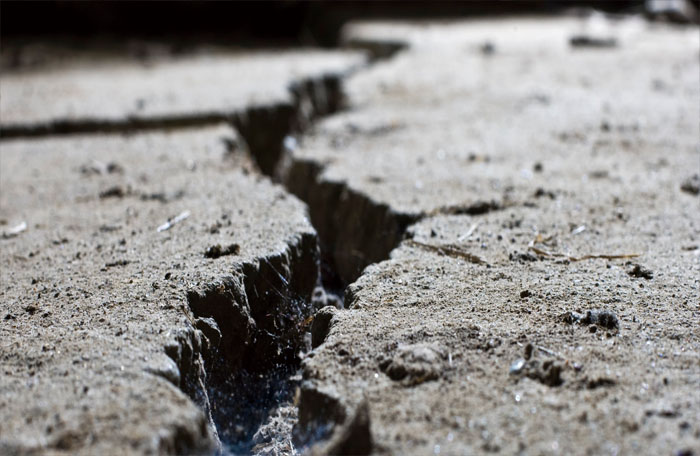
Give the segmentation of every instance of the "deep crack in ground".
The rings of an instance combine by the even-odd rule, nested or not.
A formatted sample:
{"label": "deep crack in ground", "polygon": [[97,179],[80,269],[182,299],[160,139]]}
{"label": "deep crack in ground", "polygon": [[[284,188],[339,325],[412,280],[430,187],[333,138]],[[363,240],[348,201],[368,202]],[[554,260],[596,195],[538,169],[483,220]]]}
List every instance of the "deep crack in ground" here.
{"label": "deep crack in ground", "polygon": [[[220,440],[222,454],[266,453],[271,450],[293,454],[330,435],[333,427],[325,422],[301,436],[293,437],[293,427],[297,421],[297,396],[301,380],[300,363],[305,352],[311,349],[310,328],[314,313],[327,305],[342,308],[346,282],[335,266],[337,252],[322,229],[318,239],[320,254],[318,261],[319,282],[311,300],[300,295],[290,296],[280,292],[289,285],[281,274],[276,274],[281,282],[276,285],[265,279],[269,286],[264,293],[271,298],[268,317],[288,320],[280,328],[296,327],[292,336],[255,328],[251,335],[252,355],[239,358],[237,347],[224,344],[222,349],[208,355],[204,363],[206,374],[206,390],[212,418]],[[249,151],[263,172],[273,179],[279,177],[279,167],[284,165],[285,149],[309,128],[314,120],[341,110],[345,104],[342,86],[343,75],[327,75],[316,80],[311,79],[292,85],[293,105],[253,109],[233,122],[247,144]],[[370,259],[362,258],[363,265],[385,259],[391,249],[398,243],[407,223],[403,223],[400,229],[391,239],[391,248],[382,250]],[[394,46],[388,51],[382,47],[380,53],[374,52],[373,42],[354,44],[368,50],[376,61],[390,57],[404,46]],[[199,298],[191,296],[189,300],[191,309],[196,317],[210,317],[209,313],[197,304]],[[319,213],[317,208],[311,208],[311,221],[331,218],[335,214]],[[236,328],[220,328],[223,339],[230,338]],[[254,289],[247,298],[254,302],[260,294]],[[220,315],[218,320],[226,320],[229,315]],[[291,313],[288,302],[294,302]],[[289,181],[284,185],[291,191]]]}
{"label": "deep crack in ground", "polygon": [[[293,436],[293,427],[298,420],[297,397],[301,379],[300,362],[305,352],[311,349],[310,328],[314,313],[327,305],[342,308],[348,276],[343,277],[336,265],[339,250],[329,229],[327,220],[337,218],[338,204],[316,207],[305,192],[298,191],[318,178],[317,173],[305,174],[299,178],[310,181],[303,185],[296,177],[283,179],[285,187],[310,205],[311,220],[319,235],[319,283],[311,303],[307,303],[307,312],[299,312],[291,318],[301,328],[295,340],[288,340],[277,346],[278,356],[272,356],[273,362],[260,363],[260,356],[246,360],[242,366],[233,366],[220,353],[207,368],[208,394],[213,417],[225,454],[264,453],[272,448],[276,451],[294,453],[330,436],[332,424],[320,423],[300,435]],[[285,163],[287,153],[316,119],[335,113],[344,108],[343,78],[348,75],[327,75],[317,80],[306,80],[291,87],[294,98],[293,109],[275,109],[249,113],[246,124],[236,123],[252,155],[264,173],[274,179],[285,173],[285,167],[297,167],[298,163]],[[361,268],[387,258],[389,253],[400,241],[407,226],[413,218],[399,217],[393,222],[394,218],[385,214],[386,207],[375,207],[372,201],[364,201],[359,205],[381,214],[375,218],[381,223],[387,223],[387,217],[393,230],[387,245],[374,252],[373,245],[364,249],[370,257],[363,255],[359,264]],[[389,58],[406,47],[392,42],[388,49],[380,43],[369,41],[351,44],[370,52],[373,62]],[[325,187],[311,190],[323,199],[338,194],[337,189]],[[278,296],[282,300],[303,298]],[[343,206],[351,210],[352,203]],[[268,334],[274,339],[280,340],[275,335]]]}

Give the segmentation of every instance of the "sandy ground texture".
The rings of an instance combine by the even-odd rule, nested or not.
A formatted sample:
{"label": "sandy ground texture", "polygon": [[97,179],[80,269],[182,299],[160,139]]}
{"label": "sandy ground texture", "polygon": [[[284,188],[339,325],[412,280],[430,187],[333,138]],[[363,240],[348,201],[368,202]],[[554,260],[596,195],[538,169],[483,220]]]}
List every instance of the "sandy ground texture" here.
{"label": "sandy ground texture", "polygon": [[55,123],[125,123],[153,119],[208,117],[232,117],[254,106],[270,106],[293,103],[289,88],[295,83],[320,75],[342,73],[362,64],[365,60],[361,53],[329,51],[297,50],[293,51],[238,52],[210,52],[179,57],[155,58],[140,62],[134,59],[79,59],[73,64],[65,64],[4,73],[0,81],[3,88],[2,109],[2,128],[7,129],[19,128],[34,129]]}
{"label": "sandy ground texture", "polygon": [[[365,23],[348,27],[347,42],[386,58],[356,72],[365,54],[315,53],[210,54],[132,62],[57,64],[4,73],[1,80],[0,207],[2,302],[0,328],[0,453],[214,452],[221,440],[249,439],[241,451],[265,454],[321,453],[342,454],[698,454],[700,450],[700,308],[700,200],[699,37],[696,29],[593,16],[586,18],[523,18],[450,23]],[[310,317],[325,300],[317,288],[321,252],[327,281],[347,284],[344,310],[329,305]],[[302,382],[293,401],[280,400],[267,417],[237,407],[256,403],[258,392],[282,396],[299,375]],[[320,121],[304,136],[286,136],[342,106],[341,83],[345,86],[347,108]],[[301,347],[308,343],[316,349],[303,356],[301,374],[293,375]],[[192,126],[226,119],[235,126]],[[272,184],[262,173],[277,176],[287,188]]]}
{"label": "sandy ground texture", "polygon": [[[317,280],[317,241],[303,203],[255,173],[255,169],[232,129],[225,126],[132,135],[103,135],[3,141],[0,172],[2,219],[2,322],[0,326],[0,454],[37,451],[81,453],[211,452],[217,443],[211,420],[204,365],[223,352],[229,371],[253,358],[273,362],[272,349],[288,350],[297,320],[308,315],[310,297]],[[270,315],[269,308],[278,308],[281,315]]]}
{"label": "sandy ground texture", "polygon": [[[2,88],[0,134],[6,138],[53,134],[128,131],[139,129],[176,128],[222,122],[231,122],[244,138],[263,172],[270,174],[279,158],[282,140],[289,131],[303,129],[313,117],[338,110],[340,103],[339,80],[342,76],[362,68],[367,60],[363,51],[280,50],[276,51],[236,51],[204,48],[181,54],[149,52],[145,58],[137,51],[124,55],[113,50],[104,52],[70,51],[59,45],[47,45],[31,52],[47,59],[45,64],[19,66],[3,72],[0,81]],[[22,47],[3,51],[3,56],[21,51]]]}
{"label": "sandy ground texture", "polygon": [[[524,198],[544,183],[533,179],[533,165],[539,161],[550,176],[560,176],[563,188],[569,179],[581,179],[582,171],[607,174],[603,179],[590,178],[591,186],[626,172],[632,177],[645,165],[636,159],[641,150],[652,149],[671,162],[677,149],[694,146],[697,141],[698,61],[698,36],[695,29],[674,29],[631,20],[611,24],[593,36],[617,37],[617,48],[571,47],[568,39],[590,28],[576,19],[545,20],[537,18],[419,26],[370,24],[349,29],[349,35],[388,41],[404,38],[412,46],[387,63],[380,63],[348,79],[349,110],[323,120],[293,153],[286,180],[289,188],[310,204],[314,224],[335,255],[338,271],[348,281],[354,280],[365,265],[385,258],[411,220],[434,213],[480,213]],[[697,167],[690,167],[677,178],[691,178]]]}
{"label": "sandy ground texture", "polygon": [[[331,252],[341,276],[352,283],[346,292],[346,310],[325,309],[314,321],[314,350],[304,362],[297,437],[300,442],[331,436],[317,451],[334,453],[445,454],[697,454],[700,449],[700,298],[699,101],[698,28],[673,28],[630,19],[611,22],[595,17],[587,19],[528,19],[425,24],[361,24],[349,29],[349,40],[407,42],[407,50],[348,79],[349,110],[325,119],[289,153],[283,174],[290,189],[309,203],[313,222]],[[362,269],[390,253],[391,259]]]}

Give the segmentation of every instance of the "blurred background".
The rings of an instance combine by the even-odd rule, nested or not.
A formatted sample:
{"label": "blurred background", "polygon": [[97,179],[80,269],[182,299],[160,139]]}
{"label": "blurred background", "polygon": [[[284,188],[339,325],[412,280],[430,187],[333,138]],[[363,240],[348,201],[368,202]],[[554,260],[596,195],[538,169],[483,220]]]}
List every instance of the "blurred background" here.
{"label": "blurred background", "polygon": [[378,1],[278,1],[205,2],[41,1],[37,2],[3,1],[1,5],[1,29],[3,48],[12,47],[30,41],[78,38],[74,45],[84,46],[95,45],[94,39],[105,42],[124,38],[178,42],[184,46],[194,41],[214,42],[239,46],[294,46],[298,45],[330,47],[338,44],[339,32],[345,22],[360,19],[387,19],[459,18],[490,15],[537,14],[554,14],[573,9],[595,9],[611,13],[626,14],[642,13],[656,18],[680,22],[697,22],[698,0],[592,0],[440,1],[423,2],[409,1],[396,2]]}

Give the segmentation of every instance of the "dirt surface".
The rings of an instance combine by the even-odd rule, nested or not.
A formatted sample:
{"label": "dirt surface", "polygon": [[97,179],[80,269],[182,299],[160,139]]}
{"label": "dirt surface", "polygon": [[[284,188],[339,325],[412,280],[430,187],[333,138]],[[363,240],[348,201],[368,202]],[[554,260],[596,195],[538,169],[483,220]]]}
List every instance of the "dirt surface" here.
{"label": "dirt surface", "polygon": [[[0,453],[137,453],[408,454],[697,454],[700,450],[700,333],[700,216],[697,183],[700,169],[698,30],[595,15],[585,18],[522,18],[463,22],[355,24],[346,30],[346,41],[382,59],[356,72],[365,56],[353,53],[217,54],[89,66],[84,63],[2,74],[2,135],[50,137],[5,139],[0,144],[0,216],[3,308],[0,323]],[[344,301],[317,286],[320,280],[347,287]],[[346,102],[346,109],[321,120],[302,136],[311,119],[336,112]],[[219,120],[229,120],[231,126],[191,127]],[[278,178],[287,188],[273,184],[262,173]]]}
{"label": "dirt surface", "polygon": [[[700,167],[698,119],[698,30],[653,26],[633,19],[612,23],[533,19],[455,24],[409,25],[367,24],[349,30],[351,39],[408,41],[408,50],[347,80],[349,110],[324,120],[292,153],[286,176],[289,187],[309,203],[314,224],[331,250],[342,278],[354,282],[346,292],[346,307],[318,327],[326,340],[305,360],[297,435],[301,441],[322,434],[334,436],[322,451],[334,451],[362,434],[373,452],[399,454],[502,452],[508,454],[692,454],[700,449],[700,379],[698,323],[700,204],[689,183]],[[615,40],[615,46],[571,46],[569,38],[582,35]],[[349,417],[369,403],[369,424],[355,424]],[[361,269],[386,254],[401,237],[405,239],[387,261]],[[402,231],[412,218],[420,222]]]}
{"label": "dirt surface", "polygon": [[[217,353],[225,353],[227,370],[233,369],[274,349],[289,350],[296,320],[311,312],[308,303],[318,275],[316,237],[302,204],[279,187],[253,174],[255,167],[243,150],[229,150],[239,139],[228,126],[125,136],[112,135],[3,142],[0,174],[3,230],[2,249],[3,302],[0,357],[3,369],[0,385],[0,453],[42,450],[94,453],[113,451],[187,453],[214,449],[217,437],[209,423],[208,381],[203,362],[211,364]],[[6,232],[23,222],[27,229],[12,236]],[[267,306],[277,307],[285,317],[268,315]],[[218,248],[221,255],[215,258],[210,253]],[[195,398],[198,407],[182,391]],[[276,359],[269,353],[266,362]]]}
{"label": "dirt surface", "polygon": [[[619,37],[620,46],[610,49],[570,48],[568,37],[587,28],[574,19],[543,20],[539,19],[416,26],[370,25],[349,30],[350,37],[363,33],[370,39],[397,40],[402,36],[413,45],[388,63],[380,63],[346,81],[350,109],[320,122],[313,133],[304,137],[287,172],[287,185],[310,204],[313,222],[334,253],[339,273],[350,283],[366,265],[386,257],[410,219],[437,213],[481,213],[528,198],[539,187],[562,191],[574,180],[596,192],[600,183],[648,172],[647,167],[656,165],[633,159],[642,152],[653,149],[664,162],[674,163],[672,152],[697,145],[698,41],[696,30],[661,28],[631,19],[609,27],[611,35]],[[559,178],[559,188],[549,188],[553,176]],[[539,162],[546,173],[537,175],[534,167]],[[483,47],[486,42],[494,50],[484,54]]]}
{"label": "dirt surface", "polygon": [[320,75],[342,73],[362,64],[364,59],[361,53],[306,51],[220,53],[214,52],[177,58],[156,58],[145,61],[103,59],[79,60],[77,64],[45,68],[35,71],[6,72],[0,80],[3,87],[2,112],[2,126],[3,130],[22,129],[37,129],[57,123],[124,123],[152,119],[208,117],[233,117],[254,106],[272,106],[292,103],[291,84]]}

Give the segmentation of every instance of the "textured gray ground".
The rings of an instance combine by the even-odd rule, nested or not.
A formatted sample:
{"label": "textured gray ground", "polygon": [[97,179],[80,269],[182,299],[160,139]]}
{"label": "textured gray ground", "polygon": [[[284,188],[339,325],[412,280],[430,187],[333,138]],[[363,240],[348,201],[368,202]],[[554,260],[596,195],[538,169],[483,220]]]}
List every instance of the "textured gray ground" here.
{"label": "textured gray ground", "polygon": [[[405,49],[346,78],[347,109],[320,121],[307,135],[285,142],[287,153],[276,167],[281,138],[300,122],[339,107],[338,80],[363,58],[356,55],[312,54],[307,65],[299,55],[203,56],[148,65],[118,63],[90,70],[83,64],[2,77],[2,129],[24,134],[65,132],[45,127],[98,128],[103,120],[120,129],[143,126],[132,119],[232,119],[259,165],[307,204],[312,226],[303,203],[262,177],[237,133],[225,126],[1,142],[0,199],[3,318],[0,322],[0,452],[208,452],[217,445],[209,414],[218,404],[205,385],[218,375],[211,358],[224,352],[226,370],[275,361],[285,349],[295,355],[308,322],[314,350],[303,357],[301,386],[293,403],[280,403],[252,440],[262,454],[316,453],[467,454],[491,452],[527,454],[695,454],[700,451],[699,279],[700,267],[698,66],[698,29],[648,24],[635,18],[612,22],[597,18],[527,18],[427,24],[360,23],[347,29],[347,41],[375,50]],[[316,230],[339,274],[348,284],[344,309],[328,307],[305,319],[321,301],[309,299],[318,275]],[[614,47],[572,47],[568,40],[575,35],[618,40]],[[164,232],[157,228],[185,210],[190,215]],[[288,84],[310,78],[302,94],[285,91]],[[215,260],[204,255],[235,244],[239,246]],[[255,114],[258,105],[270,108],[270,115]],[[240,122],[241,111],[256,121]]]}
{"label": "textured gray ground", "polygon": [[[350,280],[360,276],[346,293],[346,309],[318,326],[328,337],[305,361],[298,431],[302,433],[343,421],[326,451],[359,450],[358,439],[372,439],[374,452],[470,454],[488,452],[535,454],[659,454],[700,448],[698,301],[700,214],[698,196],[681,188],[700,168],[698,117],[698,29],[672,29],[630,20],[595,30],[576,20],[532,20],[420,25],[365,24],[350,29],[350,37],[367,41],[406,40],[410,48],[388,61],[348,79],[349,110],[323,120],[294,152],[286,175],[290,188],[309,202],[315,226],[330,243],[340,274]],[[568,37],[582,32],[618,38],[617,48],[571,48]],[[387,261],[361,269],[386,254],[411,219],[421,219]],[[366,399],[370,419],[360,426],[349,418]],[[597,323],[585,315],[590,309],[613,313],[618,327],[605,318]],[[587,255],[636,255],[608,260]]]}
{"label": "textured gray ground", "polygon": [[363,55],[340,52],[303,50],[297,51],[240,52],[236,53],[217,51],[184,56],[177,58],[152,58],[148,60],[83,58],[70,65],[65,64],[5,73],[0,80],[3,90],[2,105],[2,128],[39,128],[59,122],[127,123],[140,120],[235,116],[255,106],[271,106],[292,103],[291,84],[328,74],[342,73],[363,64]]}
{"label": "textured gray ground", "polygon": [[[348,31],[369,39],[406,40],[412,45],[388,63],[380,63],[346,81],[350,107],[346,112],[324,119],[294,153],[287,180],[291,189],[310,203],[315,227],[331,242],[341,275],[349,281],[357,277],[364,266],[385,257],[405,221],[428,214],[487,211],[491,202],[502,205],[521,200],[547,182],[533,179],[533,165],[539,161],[544,167],[548,181],[557,176],[560,191],[569,185],[587,185],[595,192],[600,181],[581,182],[591,171],[608,173],[607,181],[648,171],[637,155],[651,149],[673,164],[674,152],[697,145],[698,47],[697,30],[663,28],[632,20],[609,26],[621,45],[611,49],[571,49],[568,39],[585,27],[575,19],[544,20],[539,18],[418,26],[366,25]],[[490,43],[496,52],[483,54],[483,43]],[[336,186],[334,191],[318,192],[318,188]],[[379,225],[365,221],[385,217]],[[692,167],[680,179],[693,175]],[[380,206],[383,213],[369,213]],[[389,239],[384,244],[378,233]]]}
{"label": "textured gray ground", "polygon": [[[309,297],[316,282],[316,238],[302,204],[279,188],[249,173],[256,168],[242,152],[229,152],[226,145],[238,140],[228,126],[128,136],[98,136],[6,142],[2,146],[2,216],[5,229],[25,220],[28,229],[15,237],[2,240],[3,293],[1,411],[2,452],[50,449],[93,453],[105,451],[178,452],[202,451],[214,444],[207,421],[207,399],[203,390],[202,357],[216,347],[195,328],[187,292],[211,293],[211,288],[231,288],[236,295],[227,309],[209,309],[204,301],[195,311],[213,314],[225,334],[227,322],[240,323],[238,315],[247,315],[238,329],[252,334],[227,335],[244,346],[251,345],[255,326],[263,327],[258,296],[246,296],[246,284],[272,266],[290,282],[286,287]],[[241,247],[238,253],[214,259],[204,257],[208,247],[235,244]],[[189,217],[159,233],[162,224],[187,210]],[[186,397],[176,386],[201,399],[202,410]],[[226,318],[219,318],[218,312],[228,311]]]}

